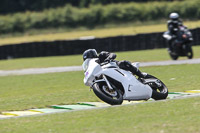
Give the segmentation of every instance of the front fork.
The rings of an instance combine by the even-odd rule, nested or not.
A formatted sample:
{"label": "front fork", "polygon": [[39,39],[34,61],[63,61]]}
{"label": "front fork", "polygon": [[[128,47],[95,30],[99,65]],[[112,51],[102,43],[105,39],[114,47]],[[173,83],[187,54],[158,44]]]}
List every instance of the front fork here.
{"label": "front fork", "polygon": [[104,74],[102,75],[102,79],[96,80],[94,82],[90,87],[90,91],[91,89],[95,83],[102,82],[106,82],[106,84],[107,84],[109,89],[112,90],[113,90],[113,89],[109,82]]}

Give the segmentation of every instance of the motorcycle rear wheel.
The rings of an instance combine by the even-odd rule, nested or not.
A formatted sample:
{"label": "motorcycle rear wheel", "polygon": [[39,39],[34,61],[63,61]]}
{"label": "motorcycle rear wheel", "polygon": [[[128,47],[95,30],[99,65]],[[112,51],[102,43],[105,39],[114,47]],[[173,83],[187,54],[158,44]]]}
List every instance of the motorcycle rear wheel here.
{"label": "motorcycle rear wheel", "polygon": [[153,98],[155,100],[159,100],[166,99],[168,95],[168,89],[164,83],[160,80],[157,78],[153,76],[148,74],[147,78],[144,79],[158,79],[160,81],[161,85],[162,86],[154,88],[150,86],[151,87],[153,91],[152,92],[152,97],[150,98]]}
{"label": "motorcycle rear wheel", "polygon": [[112,92],[110,92],[105,90],[105,87],[108,87],[106,83],[104,82],[98,82],[100,83],[95,83],[92,88],[93,88],[93,91],[97,97],[101,99],[103,101],[109,104],[114,105],[118,105],[122,104],[123,100],[123,97],[121,91],[115,88],[114,87]]}

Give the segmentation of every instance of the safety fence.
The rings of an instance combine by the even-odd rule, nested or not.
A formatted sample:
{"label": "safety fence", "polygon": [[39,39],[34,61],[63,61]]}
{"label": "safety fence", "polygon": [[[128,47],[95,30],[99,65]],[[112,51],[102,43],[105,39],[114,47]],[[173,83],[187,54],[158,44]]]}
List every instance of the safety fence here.
{"label": "safety fence", "polygon": [[[118,36],[114,37],[98,38],[88,38],[73,40],[67,40],[51,41],[37,42],[33,42],[25,43],[0,46],[0,59],[20,58],[29,57],[36,57],[51,56],[68,55],[81,54],[87,49],[93,48],[97,50],[97,52],[104,51],[108,51],[112,52],[121,51],[142,50],[148,49],[165,48],[167,47],[167,44],[165,40],[162,36],[164,32],[159,32],[157,33],[138,34],[136,35]],[[196,28],[191,30],[194,40],[191,45],[200,45],[200,28]]]}

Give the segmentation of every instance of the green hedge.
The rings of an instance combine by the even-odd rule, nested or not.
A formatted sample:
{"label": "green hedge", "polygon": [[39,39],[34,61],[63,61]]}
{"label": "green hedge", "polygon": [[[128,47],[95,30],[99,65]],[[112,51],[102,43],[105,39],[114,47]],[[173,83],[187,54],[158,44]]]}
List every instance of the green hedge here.
{"label": "green hedge", "polygon": [[[93,5],[100,4],[104,5],[114,3],[119,3],[136,2],[140,2],[157,1],[178,1],[176,0],[1,0],[0,3],[0,14],[5,14],[9,13],[22,12],[29,10],[30,11],[39,11],[50,8],[60,7],[65,5],[66,4],[71,4],[72,6],[79,7],[87,7],[92,4]],[[180,1],[182,0],[178,0]]]}
{"label": "green hedge", "polygon": [[139,21],[157,20],[162,19],[167,19],[168,15],[172,12],[179,12],[182,18],[196,19],[200,18],[200,0],[190,0],[192,1],[174,2],[170,3],[166,2],[158,2],[140,3],[118,4],[112,4],[105,6],[99,5],[91,6],[88,8],[76,8],[69,5],[65,6],[66,7],[61,8],[46,10],[42,12],[33,12],[19,13],[11,15],[0,16],[0,33],[21,32],[31,29],[57,28],[60,27],[72,27],[70,28],[82,26],[93,28],[92,27],[108,23],[113,23]]}

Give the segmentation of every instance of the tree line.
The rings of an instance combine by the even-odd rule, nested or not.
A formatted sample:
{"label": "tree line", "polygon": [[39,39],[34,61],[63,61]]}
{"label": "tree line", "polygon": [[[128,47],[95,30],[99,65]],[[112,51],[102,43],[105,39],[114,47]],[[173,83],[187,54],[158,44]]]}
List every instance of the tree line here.
{"label": "tree line", "polygon": [[[18,12],[31,11],[40,11],[46,9],[58,7],[61,7],[65,5],[65,4],[69,4],[76,7],[89,7],[89,5],[93,5],[100,4],[104,5],[114,3],[119,3],[136,2],[140,2],[157,1],[175,1],[173,0],[1,0],[0,3],[0,14],[5,14]],[[182,0],[178,0],[180,1]]]}
{"label": "tree line", "polygon": [[174,2],[171,3],[167,2],[158,2],[140,3],[110,4],[105,6],[101,5],[97,5],[91,6],[87,8],[80,8],[74,7],[70,5],[67,5],[61,8],[51,9],[40,12],[29,12],[12,14],[4,15],[0,16],[0,33],[24,32],[31,29],[42,29],[55,28],[68,27],[72,28],[77,27],[85,27],[92,28],[96,26],[101,25],[112,23],[122,23],[138,21],[154,21],[162,19],[167,19],[169,14],[172,12],[178,12],[183,19],[200,19],[200,0],[190,0],[192,1]]}

